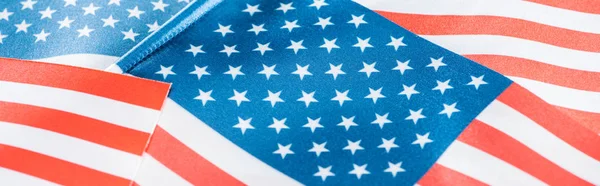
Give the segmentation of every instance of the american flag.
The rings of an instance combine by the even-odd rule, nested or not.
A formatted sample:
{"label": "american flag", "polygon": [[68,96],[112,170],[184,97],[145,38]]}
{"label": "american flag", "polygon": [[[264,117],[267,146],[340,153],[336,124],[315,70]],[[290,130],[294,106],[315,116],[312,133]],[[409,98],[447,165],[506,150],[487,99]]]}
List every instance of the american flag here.
{"label": "american flag", "polygon": [[456,0],[452,1],[418,0],[356,0],[360,3],[413,32],[431,41],[505,75],[543,99],[596,133],[600,133],[600,71],[600,28],[597,24],[600,20],[600,4],[596,1],[559,1],[543,0],[521,1],[490,1]]}
{"label": "american flag", "polygon": [[[303,1],[251,0],[196,2],[179,15],[191,24],[165,25],[164,29],[175,30],[173,36],[163,40],[162,47],[127,54],[114,70],[142,77],[174,83],[173,88],[135,181],[141,185],[245,185],[385,185],[496,184],[500,185],[599,184],[600,161],[600,137],[504,76],[427,41],[363,7],[348,1],[321,0]],[[161,42],[151,36],[147,43]]]}
{"label": "american flag", "polygon": [[155,31],[181,9],[188,4],[190,0],[163,0],[141,1],[119,0],[4,0],[0,2],[0,56],[64,64],[99,69],[105,69],[147,36]]}
{"label": "american flag", "polygon": [[0,59],[0,185],[129,185],[142,161],[142,155],[160,114],[160,111],[169,88],[168,84],[112,73],[75,67],[9,59]]}

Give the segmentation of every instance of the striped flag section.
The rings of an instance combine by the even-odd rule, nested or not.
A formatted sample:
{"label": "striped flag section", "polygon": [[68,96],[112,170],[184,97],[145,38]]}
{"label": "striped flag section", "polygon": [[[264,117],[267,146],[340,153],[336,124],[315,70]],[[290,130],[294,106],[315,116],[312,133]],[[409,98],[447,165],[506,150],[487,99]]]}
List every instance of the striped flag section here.
{"label": "striped flag section", "polygon": [[599,3],[595,1],[548,1],[544,0],[522,1],[489,1],[467,0],[444,1],[426,0],[355,0],[405,28],[435,43],[506,75],[514,81],[521,85],[596,133],[600,133],[600,52],[600,17]]}
{"label": "striped flag section", "polygon": [[0,185],[129,185],[141,161],[141,156],[154,129],[170,85],[134,77],[75,67],[9,59],[0,59]]}

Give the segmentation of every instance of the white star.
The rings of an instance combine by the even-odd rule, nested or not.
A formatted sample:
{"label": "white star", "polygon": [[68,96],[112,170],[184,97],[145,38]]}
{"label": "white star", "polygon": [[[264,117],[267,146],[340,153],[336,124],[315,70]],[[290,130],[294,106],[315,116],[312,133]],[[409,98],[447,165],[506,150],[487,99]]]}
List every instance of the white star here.
{"label": "white star", "polygon": [[358,177],[356,178],[359,179],[363,176],[361,175],[370,174],[370,172],[366,170],[367,164],[365,164],[361,166],[359,166],[355,164],[353,164],[354,169],[348,173],[350,174],[354,174]]}
{"label": "white star", "polygon": [[306,48],[302,45],[303,41],[303,40],[298,41],[298,42],[291,40],[290,39],[291,45],[286,48],[287,49],[292,49],[296,55],[300,49],[308,49]]}
{"label": "white star", "polygon": [[65,27],[70,28],[70,24],[75,21],[73,20],[69,20],[68,16],[66,17],[65,18],[65,19],[61,21],[58,21],[59,25],[60,23],[59,29],[61,29]]}
{"label": "white star", "polygon": [[473,76],[469,76],[471,77],[471,82],[470,82],[466,85],[473,85],[476,89],[477,91],[480,85],[482,85],[489,84],[483,80],[484,76],[485,75],[482,75],[478,77]]}
{"label": "white star", "polygon": [[28,29],[28,27],[29,27],[33,24],[27,24],[25,20],[23,20],[20,24],[16,24],[14,25],[18,28],[17,29],[15,33],[18,33],[22,31],[23,32],[27,33]]}
{"label": "white star", "polygon": [[239,67],[234,67],[230,65],[228,65],[229,67],[229,71],[227,71],[223,74],[227,74],[231,75],[233,80],[235,80],[235,78],[239,75],[246,75],[242,72],[241,71],[242,65],[238,66]]}
{"label": "white star", "polygon": [[213,90],[211,90],[207,92],[201,91],[203,90],[198,89],[199,91],[199,96],[198,96],[193,99],[200,100],[201,100],[204,107],[208,101],[215,101],[215,100],[212,96],[211,98],[212,91]]}
{"label": "white star", "polygon": [[395,38],[393,36],[389,36],[391,37],[391,42],[386,45],[387,46],[393,46],[395,51],[397,51],[400,46],[408,46],[404,43],[403,42],[403,38],[405,37]]}
{"label": "white star", "polygon": [[331,25],[335,25],[331,22],[330,21],[331,17],[329,17],[324,19],[319,17],[318,18],[319,21],[313,25],[318,25],[322,27],[323,30],[324,28],[325,30],[326,26]]}
{"label": "white star", "polygon": [[109,0],[108,5],[114,4],[118,6],[120,6],[120,1],[122,0]]}
{"label": "white star", "polygon": [[246,130],[249,129],[255,129],[251,124],[252,117],[246,120],[245,120],[240,117],[238,117],[238,123],[232,127],[237,128],[239,128],[241,130],[242,134],[245,134]]}
{"label": "white star", "polygon": [[372,73],[375,72],[381,72],[375,68],[376,62],[371,63],[373,64],[368,64],[364,62],[363,63],[363,68],[358,72],[362,72],[366,73],[367,77],[369,78]]}
{"label": "white star", "polygon": [[353,121],[355,118],[355,116],[353,116],[349,118],[347,118],[343,116],[341,116],[342,118],[342,122],[338,123],[337,126],[344,126],[346,130],[347,131],[348,131],[350,127],[354,126],[358,126],[358,124],[357,124]]}
{"label": "white star", "polygon": [[258,35],[260,32],[264,32],[268,31],[264,28],[263,28],[265,24],[257,25],[252,24],[252,29],[249,29],[248,32],[253,32],[256,34],[254,35]]}
{"label": "white star", "polygon": [[313,143],[313,147],[307,152],[314,152],[318,158],[322,152],[329,152],[329,150],[325,148],[325,146],[327,142],[321,143],[322,144],[318,144],[314,142]]}
{"label": "white star", "polygon": [[65,2],[64,8],[65,7],[66,7],[70,5],[75,6],[76,6],[76,1],[78,0],[64,0]]}
{"label": "white star", "polygon": [[36,38],[35,43],[37,43],[39,41],[43,41],[45,42],[47,37],[51,34],[50,33],[46,33],[42,28],[42,31],[38,34],[34,34],[34,35]]}
{"label": "white star", "polygon": [[314,97],[315,91],[311,92],[312,93],[307,93],[303,91],[302,90],[302,94],[303,96],[296,101],[303,101],[305,104],[307,108],[309,106],[311,102],[318,102]]}
{"label": "white star", "polygon": [[201,76],[208,75],[212,75],[206,71],[206,70],[208,66],[200,67],[199,67],[195,65],[194,66],[195,70],[189,73],[190,74],[197,75],[198,80],[199,80],[203,77]]}
{"label": "white star", "polygon": [[436,80],[437,84],[438,85],[431,90],[439,90],[441,92],[442,96],[446,90],[449,89],[453,89],[453,87],[449,85],[450,79],[447,80],[443,82],[439,81]]}
{"label": "white star", "polygon": [[345,150],[349,150],[353,156],[357,150],[364,150],[364,149],[361,145],[360,147],[361,140],[359,140],[355,142],[353,142],[349,140],[347,140],[348,145],[342,149]]}
{"label": "white star", "polygon": [[275,129],[277,134],[279,134],[282,129],[289,129],[289,128],[285,123],[287,119],[288,118],[284,118],[281,120],[279,120],[275,118],[273,118],[273,124],[269,125],[268,128],[272,128]]}
{"label": "white star", "polygon": [[96,7],[92,4],[94,3],[89,3],[91,4],[87,7],[82,8],[84,11],[84,15],[89,15],[87,14],[95,15],[95,11],[99,9],[100,9],[100,7]]}
{"label": "white star", "polygon": [[333,39],[334,40],[329,40],[325,38],[323,38],[324,42],[325,43],[318,48],[326,48],[329,54],[333,48],[337,48],[339,49],[340,47],[334,43],[336,43],[337,38]]}
{"label": "white star", "polygon": [[285,25],[280,28],[283,29],[288,29],[289,32],[293,32],[291,31],[295,28],[299,28],[302,26],[297,25],[298,20],[290,21],[292,22],[285,20]]}
{"label": "white star", "polygon": [[40,14],[42,14],[41,19],[47,18],[52,19],[52,14],[56,12],[56,10],[51,10],[50,7],[47,7],[47,9],[43,11],[39,11]]}
{"label": "white star", "polygon": [[160,0],[156,2],[150,2],[152,3],[154,7],[153,6],[153,11],[156,10],[161,10],[159,11],[165,12],[165,8],[169,6],[169,4],[167,4],[163,3],[163,0]]}
{"label": "white star", "polygon": [[336,90],[335,89],[336,93],[336,96],[330,100],[334,101],[338,101],[341,107],[345,101],[352,101],[352,99],[347,96],[347,95],[349,91],[350,90],[347,90],[344,92],[343,93]]}
{"label": "white star", "polygon": [[288,10],[293,10],[296,8],[292,7],[293,2],[291,2],[287,4],[280,3],[280,7],[279,7],[275,10],[279,10],[283,11],[284,15]]}
{"label": "white star", "polygon": [[304,76],[308,75],[312,76],[312,72],[311,74],[308,70],[309,66],[309,64],[305,66],[301,66],[297,64],[296,63],[297,70],[293,72],[292,73],[292,74],[296,74],[299,75],[300,79],[303,80]]}
{"label": "white star", "polygon": [[420,113],[424,110],[422,108],[417,111],[412,111],[414,110],[409,109],[410,114],[411,115],[404,119],[407,120],[412,120],[415,125],[416,125],[419,119],[427,118],[425,116]]}
{"label": "white star", "polygon": [[246,12],[250,14],[250,16],[253,16],[253,14],[258,12],[262,12],[259,8],[260,5],[252,5],[246,4],[247,8],[243,10],[242,11],[242,12]]}
{"label": "white star", "polygon": [[415,90],[415,88],[416,84],[414,84],[409,87],[410,86],[403,85],[403,91],[398,94],[399,95],[406,95],[407,99],[410,100],[410,97],[414,94],[419,94],[419,92]]}
{"label": "white star", "polygon": [[83,27],[85,28],[79,29],[76,31],[79,32],[78,38],[79,37],[85,36],[90,37],[90,33],[95,30],[93,29],[88,28],[87,24],[86,26]]}
{"label": "white star", "polygon": [[318,169],[319,171],[313,175],[316,176],[323,178],[322,179],[322,181],[325,181],[328,176],[335,176],[335,174],[331,172],[332,166],[331,166],[324,168],[320,166],[318,166]]}
{"label": "white star", "polygon": [[428,137],[430,133],[429,132],[424,135],[422,135],[416,134],[417,140],[416,140],[410,144],[419,144],[422,150],[424,148],[425,144],[430,143],[431,143],[434,141],[428,138]]}
{"label": "white star", "polygon": [[[316,129],[317,128],[324,128],[323,125],[322,125],[319,123],[321,118],[314,119],[314,120],[310,118],[307,117],[308,123],[304,125],[303,126],[303,127],[310,128],[313,134]],[[317,155],[318,157],[320,153],[317,153]],[[324,148],[324,145],[323,146]]]}
{"label": "white star", "polygon": [[124,34],[124,36],[123,40],[130,39],[130,40],[135,42],[135,37],[138,36],[139,36],[139,34],[134,32],[133,31],[131,28],[130,30],[126,32],[124,31],[122,31],[122,34]]}
{"label": "white star", "polygon": [[323,6],[325,6],[330,5],[324,1],[326,0],[313,0],[313,3],[308,6],[310,7],[314,7],[318,10]]}
{"label": "white star", "polygon": [[231,30],[230,29],[231,25],[224,26],[220,24],[218,24],[219,28],[219,29],[213,31],[215,32],[222,33],[220,34],[224,37],[227,35],[225,34],[231,33],[235,33]]}
{"label": "white star", "polygon": [[369,88],[369,92],[371,93],[364,98],[369,98],[373,100],[374,104],[376,104],[376,103],[379,98],[385,98],[385,96],[381,94],[382,88],[384,87],[382,87],[376,90]]}
{"label": "white star", "polygon": [[342,64],[335,66],[334,65],[330,63],[330,65],[329,63],[330,68],[331,69],[324,73],[326,74],[330,74],[332,75],[334,80],[336,79],[338,75],[342,74],[346,74],[345,72],[341,70],[343,64]]}
{"label": "white star", "polygon": [[33,10],[33,5],[37,3],[37,1],[36,1],[29,0],[20,2],[22,5],[22,9],[20,10],[29,9]]}
{"label": "white star", "polygon": [[0,11],[0,20],[3,20],[1,19],[8,21],[9,21],[9,16],[13,15],[15,13],[11,12],[7,12],[9,11],[5,8],[1,13]]}
{"label": "white star", "polygon": [[402,62],[398,60],[396,60],[397,64],[398,65],[391,70],[396,70],[400,71],[401,75],[403,75],[403,74],[406,70],[410,70],[414,69],[412,68],[407,64],[411,61],[409,60],[408,60],[404,62]]}
{"label": "white star", "polygon": [[394,164],[390,162],[388,162],[388,166],[389,166],[388,168],[383,171],[385,172],[387,172],[391,173],[394,178],[396,176],[398,172],[405,172],[405,171],[402,167],[401,169],[402,162],[397,162],[399,163]]}
{"label": "white star", "polygon": [[168,66],[170,67],[165,67],[161,65],[160,66],[160,70],[155,73],[155,74],[159,74],[163,76],[163,79],[165,79],[169,76],[167,75],[175,75],[177,74],[173,72],[172,69],[174,66],[175,65]]}
{"label": "white star", "polygon": [[285,146],[284,146],[280,144],[278,144],[278,150],[274,151],[273,154],[280,154],[283,160],[286,156],[286,155],[290,154],[294,154],[294,152],[290,150],[290,149],[292,145],[293,144],[289,144]]}
{"label": "white star", "polygon": [[280,95],[282,91],[276,92],[277,93],[272,93],[272,92],[268,90],[268,97],[264,98],[263,101],[269,101],[271,104],[273,108],[277,102],[282,102],[282,103],[285,101],[280,98]]}
{"label": "white star", "polygon": [[376,120],[372,121],[371,124],[377,124],[381,127],[379,128],[383,128],[385,124],[390,123],[392,123],[392,121],[388,119],[387,118],[389,114],[390,113],[387,113],[383,115],[376,114]]}
{"label": "white star", "polygon": [[267,80],[269,80],[269,78],[273,75],[279,75],[275,70],[276,65],[268,66],[267,66],[263,64],[263,70],[257,73],[259,74],[263,74],[265,75]]}
{"label": "white star", "polygon": [[193,54],[194,58],[198,53],[204,53],[206,52],[202,50],[203,45],[193,46],[195,45],[190,44],[190,49],[189,49],[184,52],[189,52]]}
{"label": "white star", "polygon": [[363,51],[367,48],[372,48],[374,47],[370,44],[369,43],[370,38],[364,39],[364,40],[358,37],[357,38],[358,42],[354,45],[352,46],[355,47],[359,47],[361,50],[361,52],[365,52]]}
{"label": "white star", "polygon": [[444,57],[441,57],[437,59],[431,58],[430,57],[431,63],[426,66],[427,67],[433,67],[436,72],[439,68],[439,67],[443,66],[447,66],[446,64],[442,62],[443,58]]}
{"label": "white star", "polygon": [[364,16],[365,16],[364,14],[359,16],[351,15],[352,16],[352,20],[351,20],[346,23],[354,24],[357,29],[360,25],[361,24],[367,24],[366,20],[365,22],[364,20]]}
{"label": "white star", "polygon": [[105,19],[100,19],[104,22],[103,27],[110,26],[113,28],[115,28],[115,23],[119,22],[119,20],[114,19],[112,15],[109,16],[109,17]]}
{"label": "white star", "polygon": [[136,7],[135,5],[134,9],[127,9],[127,10],[129,13],[128,18],[135,17],[139,19],[140,19],[141,14],[143,14],[146,12],[144,11],[140,11],[137,5]]}
{"label": "white star", "polygon": [[222,53],[226,53],[228,57],[232,54],[235,53],[241,53],[237,50],[236,49],[237,45],[230,46],[224,45],[223,44],[224,48],[224,49],[218,52]]}
{"label": "white star", "polygon": [[3,39],[9,36],[7,35],[3,35],[0,31],[0,44],[3,44]]}
{"label": "white star", "polygon": [[156,20],[153,24],[147,24],[145,25],[149,28],[148,32],[150,32],[148,33],[156,31],[160,28],[160,24],[159,26]]}
{"label": "white star", "polygon": [[251,101],[244,96],[247,94],[247,91],[239,92],[237,90],[233,90],[235,95],[227,99],[229,100],[236,101],[236,103],[238,107],[240,106],[242,102],[249,102]]}
{"label": "white star", "polygon": [[263,56],[266,51],[272,51],[274,50],[269,47],[270,43],[263,44],[259,43],[257,43],[257,48],[253,49],[253,51],[259,51]]}
{"label": "white star", "polygon": [[456,112],[460,112],[461,111],[455,108],[457,104],[457,102],[456,102],[450,105],[444,104],[443,105],[444,109],[438,114],[445,114],[449,117],[447,118],[451,118],[451,115]]}
{"label": "white star", "polygon": [[386,153],[390,153],[388,152],[393,148],[399,148],[399,146],[398,145],[394,143],[396,138],[395,137],[393,138],[389,139],[391,140],[387,140],[383,138],[382,139],[382,144],[377,147],[380,148],[384,148],[386,151]]}

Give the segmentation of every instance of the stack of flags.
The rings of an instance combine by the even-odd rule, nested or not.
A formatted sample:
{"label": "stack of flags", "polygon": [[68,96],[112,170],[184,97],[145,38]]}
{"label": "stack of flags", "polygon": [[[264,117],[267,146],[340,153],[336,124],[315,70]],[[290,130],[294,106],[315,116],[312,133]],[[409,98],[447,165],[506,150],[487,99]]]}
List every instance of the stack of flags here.
{"label": "stack of flags", "polygon": [[158,0],[146,1],[122,0],[73,0],[51,1],[20,0],[0,2],[0,108],[0,185],[368,185],[599,185],[600,178],[600,64],[595,64],[600,28],[592,24],[600,19],[600,10],[593,8],[596,2],[546,1],[486,1],[464,0],[447,1],[387,0]]}

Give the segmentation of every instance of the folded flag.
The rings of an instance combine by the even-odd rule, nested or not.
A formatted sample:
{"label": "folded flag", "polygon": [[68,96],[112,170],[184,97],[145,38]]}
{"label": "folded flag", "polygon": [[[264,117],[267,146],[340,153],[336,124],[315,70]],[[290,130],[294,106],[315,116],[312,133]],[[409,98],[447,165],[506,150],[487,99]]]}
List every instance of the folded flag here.
{"label": "folded flag", "polygon": [[0,59],[0,185],[129,185],[141,161],[141,156],[159,117],[161,108],[169,88],[168,84],[112,73],[75,67],[9,59]]}
{"label": "folded flag", "polygon": [[29,0],[9,0],[0,2],[0,57],[6,57],[50,62],[99,69],[104,69],[114,62],[144,38],[155,31],[164,23],[190,2],[187,0],[160,0],[146,1],[114,0],[69,0],[51,1]]}
{"label": "folded flag", "polygon": [[136,76],[172,82],[173,86],[160,121],[154,133],[135,181],[140,185],[410,185],[417,183],[427,185],[460,185],[464,183],[507,185],[538,185],[562,183],[570,185],[600,183],[597,174],[600,170],[600,138],[500,74],[420,38],[373,12],[355,3],[341,0],[285,1],[268,0],[240,1],[220,1],[194,2],[178,16],[183,23],[164,25],[172,34],[168,41],[151,37],[139,45],[154,46],[123,57],[116,70]]}
{"label": "folded flag", "polygon": [[600,21],[600,4],[596,1],[497,1],[457,0],[453,1],[417,0],[355,0],[409,30],[433,42],[505,75],[543,99],[596,133],[600,134],[600,82],[600,28],[596,23]]}

